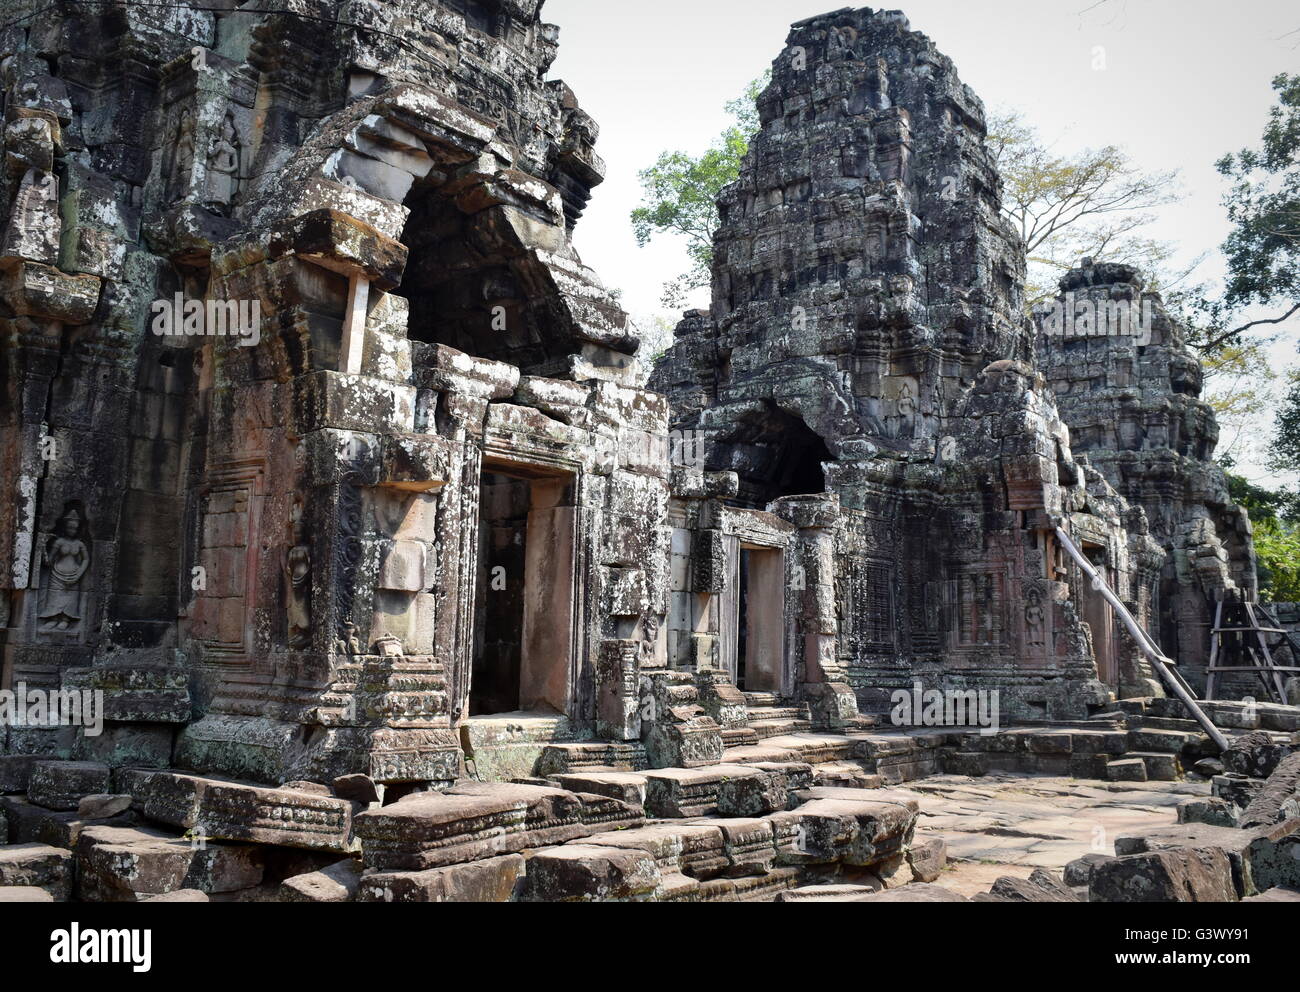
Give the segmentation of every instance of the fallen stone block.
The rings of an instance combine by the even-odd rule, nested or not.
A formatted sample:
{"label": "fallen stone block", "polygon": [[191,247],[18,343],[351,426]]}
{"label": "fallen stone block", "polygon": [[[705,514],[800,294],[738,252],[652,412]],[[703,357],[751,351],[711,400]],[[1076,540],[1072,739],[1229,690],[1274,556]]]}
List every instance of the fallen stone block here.
{"label": "fallen stone block", "polygon": [[78,895],[84,901],[109,902],[139,901],[145,897],[170,893],[183,889],[196,889],[209,894],[231,893],[259,885],[264,877],[264,852],[253,846],[219,844],[181,838],[152,829],[93,826],[82,829],[77,848],[78,870]]}
{"label": "fallen stone block", "polygon": [[1213,796],[1224,800],[1239,811],[1244,811],[1264,787],[1265,781],[1232,774],[1226,774],[1212,779],[1211,790]]}
{"label": "fallen stone block", "polygon": [[582,804],[581,815],[581,822],[592,832],[638,827],[645,823],[644,808],[639,804],[633,804],[602,795],[583,793],[575,793]]}
{"label": "fallen stone block", "polygon": [[1289,745],[1276,743],[1270,734],[1259,730],[1231,740],[1229,748],[1220,757],[1226,773],[1260,779],[1267,779],[1272,775],[1280,762],[1292,749]]}
{"label": "fallen stone block", "polygon": [[1244,855],[1248,868],[1252,891],[1263,892],[1276,887],[1291,888],[1300,887],[1300,819],[1293,819],[1286,822],[1257,830]]}
{"label": "fallen stone block", "polygon": [[[1179,757],[1176,753],[1154,752],[1128,752],[1122,760],[1141,760],[1146,767],[1146,781],[1177,781],[1181,779],[1183,770]],[[1112,762],[1107,765],[1108,769],[1116,762]]]}
{"label": "fallen stone block", "polygon": [[318,871],[294,876],[282,882],[278,895],[279,902],[304,903],[342,903],[355,901],[360,886],[362,867],[355,859],[347,859]]}
{"label": "fallen stone block", "polygon": [[609,847],[643,851],[653,857],[661,874],[683,874],[681,861],[685,843],[684,835],[678,828],[680,824],[656,823],[629,830],[623,830],[599,833],[578,842],[586,846]]}
{"label": "fallen stone block", "polygon": [[71,897],[73,886],[73,856],[69,851],[41,844],[18,844],[0,848],[0,887],[34,887],[47,891],[55,901],[64,902]]}
{"label": "fallen stone block", "polygon": [[1165,850],[1177,850],[1185,848],[1220,850],[1229,858],[1235,889],[1239,895],[1249,894],[1256,890],[1248,853],[1252,843],[1272,830],[1281,830],[1276,836],[1283,837],[1288,833],[1300,828],[1300,820],[1272,828],[1257,828],[1250,830],[1195,823],[1152,828],[1140,835],[1120,836],[1115,839],[1116,854],[1121,856]]}
{"label": "fallen stone block", "polygon": [[1098,853],[1090,853],[1067,864],[1063,871],[1063,880],[1065,885],[1073,889],[1082,886],[1087,886],[1090,882],[1093,870],[1099,864],[1112,860],[1112,856]]}
{"label": "fallen stone block", "polygon": [[729,883],[730,894],[726,896],[724,901],[750,902],[774,902],[780,894],[796,887],[801,879],[800,870],[793,868],[777,868],[761,876],[750,876],[731,879],[722,879],[701,883],[701,888],[721,882]]}
{"label": "fallen stone block", "polygon": [[1236,826],[1237,813],[1234,807],[1225,800],[1217,797],[1207,797],[1186,800],[1178,804],[1176,811],[1178,823],[1202,823],[1215,826],[1232,827]]}
{"label": "fallen stone block", "polygon": [[526,888],[527,898],[532,901],[567,902],[643,901],[653,898],[661,883],[661,874],[650,854],[642,850],[584,845],[566,845],[534,853],[528,861]]}
{"label": "fallen stone block", "polygon": [[80,832],[86,825],[135,826],[139,817],[130,811],[108,819],[85,819],[78,812],[56,811],[30,803],[18,796],[0,796],[0,806],[9,824],[10,842],[15,843],[39,843],[69,850],[75,849]]}
{"label": "fallen stone block", "polygon": [[1226,853],[1218,848],[1196,849],[1183,848],[1120,857],[1094,866],[1089,886],[1089,902],[1140,903],[1165,902],[1233,902],[1238,900],[1238,892],[1233,880],[1232,866]]}
{"label": "fallen stone block", "polygon": [[27,794],[28,801],[49,809],[60,811],[76,811],[83,796],[109,793],[111,773],[108,765],[92,762],[50,761],[37,761],[32,765]]}
{"label": "fallen stone block", "polygon": [[339,798],[354,802],[359,802],[366,806],[380,801],[378,789],[374,781],[367,775],[356,774],[339,777],[333,781],[333,794]]}
{"label": "fallen stone block", "polygon": [[560,788],[574,792],[606,796],[632,805],[644,805],[646,790],[646,778],[644,774],[629,772],[589,772],[554,775],[551,779]]}
{"label": "fallen stone block", "polygon": [[574,839],[587,836],[593,831],[582,820],[583,803],[576,794],[561,789],[505,783],[462,782],[445,791],[444,795],[477,797],[508,803],[522,803],[526,810],[524,828],[530,835],[526,843],[527,847],[543,847],[561,844]]}
{"label": "fallen stone block", "polygon": [[1128,781],[1144,782],[1148,780],[1147,767],[1146,763],[1140,758],[1125,758],[1109,762],[1106,769],[1107,780],[1119,782]]}
{"label": "fallen stone block", "polygon": [[743,877],[755,875],[765,875],[771,871],[777,854],[774,838],[773,826],[770,820],[758,818],[730,818],[710,821],[710,825],[717,828],[721,833],[728,865],[724,873],[727,877]]}
{"label": "fallen stone block", "polygon": [[400,903],[433,902],[496,903],[516,901],[525,875],[525,858],[518,854],[510,854],[480,861],[419,872],[400,873],[368,872],[363,875],[357,897],[358,902],[391,902]]}
{"label": "fallen stone block", "polygon": [[1267,826],[1300,816],[1300,753],[1295,753],[1282,758],[1264,784],[1241,814],[1237,824],[1244,828]]}
{"label": "fallen stone block", "polygon": [[143,780],[139,787],[143,795],[144,815],[151,820],[208,838],[346,853],[352,852],[352,806],[348,801],[315,791],[265,787],[171,771],[160,771]]}
{"label": "fallen stone block", "polygon": [[1043,869],[1037,869],[1026,879],[1011,877],[1002,877],[995,882],[990,891],[993,895],[1012,902],[1045,903],[1072,903],[1082,901],[1067,884],[1055,875]]}
{"label": "fallen stone block", "polygon": [[28,789],[29,780],[32,767],[39,758],[29,755],[0,755],[0,794],[9,793],[25,793]]}
{"label": "fallen stone block", "polygon": [[765,774],[757,769],[738,765],[715,765],[707,767],[691,769],[683,768],[667,768],[646,772],[646,810],[649,815],[660,818],[686,818],[715,815],[718,811],[717,796],[723,783],[741,778],[767,779]]}
{"label": "fallen stone block", "polygon": [[[832,861],[862,867],[870,867],[901,853],[911,841],[917,815],[915,802],[909,804],[831,799],[818,799],[807,803],[788,814],[796,822],[795,857],[791,863],[821,863]],[[783,814],[772,814],[775,819]]]}
{"label": "fallen stone block", "polygon": [[940,877],[947,863],[947,842],[940,837],[932,837],[909,845],[906,852],[907,860],[919,882],[926,883],[933,883]]}
{"label": "fallen stone block", "polygon": [[110,819],[126,812],[131,808],[134,799],[129,795],[94,795],[83,797],[78,805],[77,812],[78,817],[83,820]]}
{"label": "fallen stone block", "polygon": [[360,814],[355,818],[355,832],[361,843],[366,867],[383,870],[418,871],[488,858],[505,853],[515,853],[523,848],[528,805],[526,801],[474,796],[425,793],[410,796],[394,804]]}
{"label": "fallen stone block", "polygon": [[719,783],[716,796],[716,811],[721,817],[744,818],[759,817],[788,808],[790,796],[789,778],[784,773],[761,771],[756,775],[744,775],[728,778]]}

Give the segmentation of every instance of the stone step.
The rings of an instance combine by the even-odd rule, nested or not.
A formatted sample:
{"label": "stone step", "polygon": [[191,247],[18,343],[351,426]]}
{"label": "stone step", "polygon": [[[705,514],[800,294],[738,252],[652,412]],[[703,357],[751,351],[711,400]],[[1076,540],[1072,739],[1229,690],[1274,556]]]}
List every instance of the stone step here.
{"label": "stone step", "polygon": [[751,727],[739,727],[730,729],[723,729],[721,733],[724,749],[756,745],[759,741],[759,737]]}
{"label": "stone step", "polygon": [[747,707],[747,715],[751,723],[758,721],[785,720],[799,720],[805,717],[804,709],[797,707],[784,707],[772,706],[754,707]]}
{"label": "stone step", "polygon": [[814,765],[827,762],[851,760],[855,757],[859,739],[845,736],[799,732],[765,738],[762,743],[766,746],[794,752],[794,760]]}
{"label": "stone step", "polygon": [[779,697],[776,693],[768,692],[747,692],[742,692],[747,707],[772,707],[778,705],[780,701]]}
{"label": "stone step", "polygon": [[857,789],[880,789],[885,783],[881,775],[869,771],[859,762],[845,761],[843,762],[827,762],[812,766],[813,780],[815,786]]}
{"label": "stone step", "polygon": [[1152,753],[1157,752],[1178,754],[1185,748],[1196,743],[1203,735],[1198,733],[1190,733],[1178,730],[1150,729],[1129,730],[1129,750]]}
{"label": "stone step", "polygon": [[[1130,752],[1120,757],[1120,761],[1141,760],[1146,768],[1146,781],[1180,781],[1184,771],[1177,755],[1166,752]],[[1108,771],[1116,763],[1112,761],[1108,766]]]}
{"label": "stone step", "polygon": [[1198,734],[1202,732],[1202,728],[1195,720],[1170,717],[1165,717],[1146,715],[1140,718],[1140,730],[1167,730]]}
{"label": "stone step", "polygon": [[802,719],[781,719],[751,721],[750,728],[760,741],[770,738],[805,732],[811,730],[812,726],[811,722]]}
{"label": "stone step", "polygon": [[649,765],[644,746],[638,742],[587,742],[583,743],[556,743],[545,746],[537,763],[537,776],[545,778],[574,772],[603,771],[630,772],[643,770]]}

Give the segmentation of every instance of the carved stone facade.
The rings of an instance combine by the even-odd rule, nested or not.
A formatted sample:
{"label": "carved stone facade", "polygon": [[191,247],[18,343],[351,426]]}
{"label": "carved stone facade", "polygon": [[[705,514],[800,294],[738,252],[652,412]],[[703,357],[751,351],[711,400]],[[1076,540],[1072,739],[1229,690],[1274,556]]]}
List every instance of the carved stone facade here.
{"label": "carved stone facade", "polygon": [[1158,599],[1156,635],[1167,653],[1178,661],[1192,683],[1203,688],[1216,602],[1236,592],[1253,598],[1259,591],[1248,515],[1231,501],[1224,472],[1211,460],[1220,434],[1213,410],[1200,396],[1203,372],[1199,361],[1186,345],[1185,329],[1167,314],[1158,295],[1143,292],[1143,281],[1133,267],[1085,262],[1062,280],[1057,304],[1037,315],[1039,366],[1051,384],[1058,409],[1071,427],[1071,445],[1130,503],[1145,510],[1152,535],[1168,555],[1153,593]]}
{"label": "carved stone facade", "polygon": [[[295,2],[285,12],[81,4],[10,23],[0,35],[4,116],[0,272],[0,464],[11,483],[0,503],[0,610],[4,685],[104,691],[110,731],[92,741],[68,728],[2,727],[5,753],[171,771],[122,781],[174,829],[225,823],[233,841],[267,829],[264,807],[350,852],[352,776],[369,776],[395,810],[360,813],[355,832],[375,869],[439,867],[447,834],[436,801],[403,794],[443,789],[470,845],[476,816],[511,840],[489,853],[510,855],[570,829],[629,826],[628,794],[671,817],[715,809],[741,758],[758,770],[725,807],[779,815],[804,786],[896,782],[974,760],[950,741],[868,733],[900,689],[997,690],[1003,721],[1070,721],[1110,714],[1116,698],[1160,695],[1150,669],[1053,536],[1065,526],[1165,649],[1194,664],[1207,596],[1252,582],[1249,528],[1211,464],[1214,418],[1195,397],[1199,373],[1167,319],[1145,351],[1103,342],[1084,369],[1071,340],[1041,342],[1022,311],[1023,249],[1003,219],[981,104],[942,54],[897,13],[847,9],[796,24],[760,102],[763,127],[721,205],[711,309],[687,314],[653,380],[638,358],[637,330],[573,248],[570,236],[603,172],[595,126],[564,83],[546,79],[559,37],[534,0]],[[1087,269],[1065,286],[1134,293],[1132,274]],[[530,781],[528,802],[475,792],[486,782]],[[264,792],[286,784],[334,783],[320,800]],[[775,852],[791,823],[763,821]]]}
{"label": "carved stone facade", "polygon": [[[558,715],[568,732],[639,742],[638,664],[660,664],[668,564],[667,402],[645,390],[635,331],[568,239],[604,169],[592,146],[599,131],[562,82],[546,80],[558,30],[540,20],[536,0],[499,3],[296,4],[295,13],[185,11],[102,4],[12,24],[0,40],[5,106],[3,277],[4,386],[1,455],[11,484],[3,514],[4,684],[53,687],[85,677],[110,688],[152,681],[188,688],[181,710],[170,692],[131,710],[133,724],[179,731],[151,761],[276,783],[361,772],[380,782],[451,783],[463,772],[462,725],[485,710]],[[25,729],[7,740],[16,751],[69,757],[67,735]],[[513,516],[497,512],[508,492],[520,502]],[[483,661],[500,642],[510,656]]]}
{"label": "carved stone facade", "polygon": [[827,592],[792,605],[791,682],[815,705],[822,684],[849,687],[865,710],[879,712],[916,678],[935,686],[1000,689],[1005,711],[1020,719],[1077,719],[1106,706],[1110,694],[1147,695],[1156,690],[1150,669],[1055,542],[1054,527],[1067,524],[1143,623],[1154,624],[1155,586],[1164,558],[1143,517],[1095,471],[1075,460],[1068,417],[1037,367],[1032,324],[1022,316],[1023,249],[1000,215],[1000,181],[985,147],[984,107],[925,36],[911,31],[899,13],[844,10],[795,25],[759,103],[762,125],[736,183],[721,197],[711,310],[688,314],[651,383],[671,398],[675,429],[700,432],[706,440],[705,473],[735,473],[737,503],[797,520],[805,502],[787,497],[826,490],[819,516],[825,549],[807,558]]}

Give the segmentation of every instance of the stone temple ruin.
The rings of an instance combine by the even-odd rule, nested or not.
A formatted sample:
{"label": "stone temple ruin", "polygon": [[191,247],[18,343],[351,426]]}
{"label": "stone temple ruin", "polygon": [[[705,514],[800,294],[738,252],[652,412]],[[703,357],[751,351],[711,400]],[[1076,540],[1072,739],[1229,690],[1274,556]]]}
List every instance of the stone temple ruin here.
{"label": "stone temple ruin", "polygon": [[[898,790],[934,777],[1028,774],[1201,789],[1178,813],[1194,829],[1229,831],[1212,850],[1154,842],[1055,877],[1010,881],[983,899],[1123,897],[1136,874],[1195,872],[1201,897],[1241,898],[1298,881],[1265,871],[1279,845],[1300,844],[1289,799],[1300,710],[1282,705],[1205,704],[1239,749],[1226,765],[1056,537],[1062,527],[1193,685],[1203,684],[1213,603],[1256,593],[1249,523],[1211,459],[1218,432],[1181,330],[1129,268],[1086,264],[1062,281],[1063,295],[1152,305],[1150,339],[1049,327],[1023,315],[1024,250],[1004,220],[980,102],[945,57],[899,13],[847,9],[795,24],[760,102],[762,129],[720,207],[710,310],[687,313],[665,358],[649,370],[628,317],[572,248],[571,233],[604,173],[595,125],[564,82],[546,79],[559,39],[537,0],[227,3],[224,10],[14,2],[0,34],[4,153],[0,267],[0,463],[10,484],[0,505],[2,688],[16,699],[103,700],[101,733],[11,706],[0,754],[0,897],[134,901],[151,898],[336,900],[962,898],[938,886],[946,843],[916,827],[925,796]],[[925,689],[996,701],[1001,728],[890,721],[898,696]],[[1231,844],[1261,853],[1259,878],[1227,871]]]}

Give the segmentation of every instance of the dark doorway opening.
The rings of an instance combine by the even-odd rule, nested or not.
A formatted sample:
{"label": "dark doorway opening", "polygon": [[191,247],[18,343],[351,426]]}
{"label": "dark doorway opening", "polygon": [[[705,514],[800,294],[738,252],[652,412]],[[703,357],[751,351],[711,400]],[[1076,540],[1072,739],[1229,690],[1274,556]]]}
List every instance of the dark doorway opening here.
{"label": "dark doorway opening", "polygon": [[737,502],[742,505],[761,509],[774,500],[785,496],[814,495],[827,491],[823,464],[835,460],[824,440],[799,418],[784,411],[769,400],[762,411],[739,425],[732,436],[719,445],[708,466],[712,470],[739,470],[740,484]]}
{"label": "dark doorway opening", "polygon": [[742,691],[780,693],[783,689],[785,645],[784,640],[784,602],[785,592],[784,555],[780,549],[749,546],[740,548],[736,638],[735,683]]}
{"label": "dark doorway opening", "polygon": [[482,478],[479,523],[479,568],[470,712],[471,716],[518,711],[524,618],[524,584],[527,538],[527,521],[530,504],[530,485],[527,481],[485,471]]}
{"label": "dark doorway opening", "polygon": [[479,560],[469,707],[471,717],[523,712],[567,714],[573,693],[576,524],[573,477],[525,465],[487,463],[482,474],[479,516]]}

